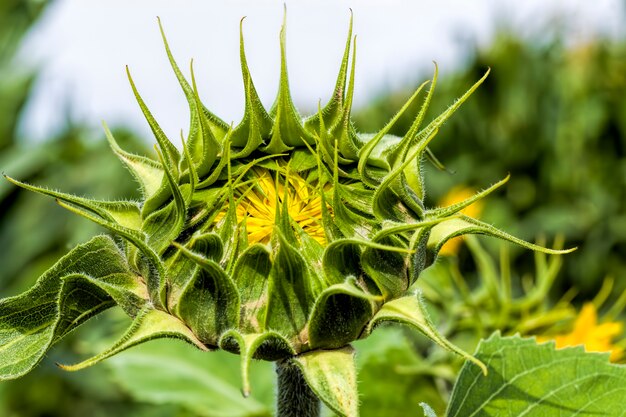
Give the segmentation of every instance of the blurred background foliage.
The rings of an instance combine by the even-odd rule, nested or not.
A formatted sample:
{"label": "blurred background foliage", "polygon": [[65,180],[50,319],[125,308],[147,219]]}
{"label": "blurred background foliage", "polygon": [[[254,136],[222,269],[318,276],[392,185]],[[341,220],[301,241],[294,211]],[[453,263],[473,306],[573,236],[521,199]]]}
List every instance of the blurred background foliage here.
{"label": "blurred background foliage", "polygon": [[[501,29],[488,45],[467,44],[469,55],[464,65],[441,76],[431,108],[433,116],[448,105],[489,68],[493,70],[485,83],[446,125],[431,148],[449,170],[441,172],[426,163],[430,205],[449,197],[444,194],[455,186],[482,188],[512,173],[510,183],[483,205],[481,217],[525,239],[561,235],[567,246],[579,246],[579,250],[563,259],[538,256],[486,240],[469,239],[429,270],[417,284],[432,305],[432,316],[452,340],[471,352],[479,339],[497,329],[509,334],[540,335],[570,331],[578,309],[571,301],[577,288],[579,301],[594,299],[605,316],[614,319],[626,301],[621,295],[626,285],[626,41],[601,39],[583,44],[568,44],[557,26],[533,35],[522,37],[512,30]],[[9,417],[136,416],[266,416],[271,408],[273,391],[271,366],[257,365],[254,398],[249,402],[237,401],[238,372],[234,356],[198,353],[181,344],[155,344],[120,355],[106,364],[76,374],[59,371],[54,362],[70,363],[102,348],[104,341],[124,325],[114,311],[95,323],[90,323],[52,353],[37,370],[21,380],[0,383],[0,415]],[[0,169],[22,180],[78,194],[114,199],[133,198],[136,186],[109,150],[105,139],[73,119],[69,110],[58,115],[67,119],[65,130],[41,143],[33,143],[18,135],[17,127],[38,71],[24,68],[15,58],[22,37],[44,11],[47,1],[3,0],[0,9]],[[396,328],[388,328],[357,344],[363,417],[419,415],[418,402],[425,401],[441,413],[461,361]],[[59,208],[50,201],[0,181],[0,291],[3,297],[22,291],[71,247],[104,230]],[[370,132],[383,126],[412,92],[413,86],[403,90],[384,93],[369,107],[354,113],[358,129]],[[119,126],[113,132],[126,149],[146,154],[149,145]],[[396,124],[394,134],[403,135],[412,120],[406,117]],[[173,368],[150,373],[173,358],[182,361]],[[431,75],[424,73],[416,75],[416,84]]]}
{"label": "blurred background foliage", "polygon": [[[109,198],[129,198],[136,192],[134,183],[128,180],[128,174],[111,153],[103,136],[95,136],[79,123],[72,121],[69,115],[59,114],[67,119],[66,127],[58,134],[42,143],[33,143],[19,136],[17,127],[37,76],[37,69],[25,68],[15,58],[22,38],[42,14],[48,3],[36,0],[2,0],[0,4],[0,135],[0,170],[26,181],[66,190],[78,194],[96,194]],[[67,252],[68,248],[102,231],[92,224],[68,213],[49,200],[39,198],[2,180],[0,186],[0,291],[4,297],[18,293],[31,286],[37,277]],[[72,352],[76,340],[63,341],[59,357],[51,357],[34,372],[21,380],[0,383],[0,415],[8,417],[53,417],[129,415],[151,417],[174,416],[177,407],[157,409],[134,402],[126,393],[107,382],[106,369],[100,368],[82,376],[61,372],[54,364],[55,360],[64,361],[64,352]],[[117,129],[117,137],[132,149],[139,151],[146,145],[126,130]]]}
{"label": "blurred background foliage", "polygon": [[[11,0],[2,2],[0,8],[0,66],[2,73],[0,81],[0,166],[2,171],[28,182],[66,190],[79,195],[96,194],[103,198],[119,199],[133,197],[136,192],[136,184],[129,180],[128,174],[109,150],[103,134],[95,135],[78,122],[72,120],[69,109],[59,114],[59,118],[65,117],[66,122],[64,130],[42,143],[33,143],[19,136],[18,127],[20,116],[28,99],[37,74],[36,69],[24,68],[14,57],[21,38],[42,13],[48,3],[34,0],[26,1]],[[30,286],[34,278],[50,266],[71,247],[102,231],[95,225],[71,215],[64,210],[3,180],[0,184],[0,250],[0,263],[2,267],[0,289],[4,294],[15,294]],[[148,146],[130,132],[123,129],[116,129],[117,139],[136,152],[140,152]]]}

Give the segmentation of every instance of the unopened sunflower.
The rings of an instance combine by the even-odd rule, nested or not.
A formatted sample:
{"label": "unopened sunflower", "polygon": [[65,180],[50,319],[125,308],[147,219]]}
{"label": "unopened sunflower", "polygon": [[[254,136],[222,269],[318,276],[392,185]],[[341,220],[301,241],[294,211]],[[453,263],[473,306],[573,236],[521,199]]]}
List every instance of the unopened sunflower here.
{"label": "unopened sunflower", "polygon": [[[109,229],[119,240],[103,235],[77,247],[46,272],[27,293],[0,301],[0,379],[16,378],[33,369],[52,345],[83,322],[116,304],[134,319],[132,325],[116,344],[100,355],[64,369],[75,370],[89,366],[130,347],[159,337],[180,338],[203,350],[221,349],[241,355],[244,394],[249,393],[248,366],[252,359],[276,361],[279,381],[278,416],[313,416],[319,412],[319,398],[340,415],[353,416],[359,414],[352,341],[367,337],[380,322],[398,322],[413,326],[435,342],[484,366],[443,338],[429,320],[421,299],[412,287],[424,269],[432,264],[444,243],[455,236],[470,233],[493,235],[532,249],[554,252],[519,240],[460,212],[504,183],[506,179],[458,203],[438,208],[426,208],[422,164],[428,145],[444,123],[484,80],[486,74],[451,106],[429,123],[423,123],[437,80],[436,70],[432,81],[423,83],[387,126],[373,134],[358,134],[350,119],[353,96],[356,47],[350,30],[336,85],[328,104],[307,118],[297,113],[290,96],[285,55],[285,25],[280,32],[281,65],[280,82],[275,103],[268,111],[261,105],[246,62],[242,36],[240,56],[245,92],[245,113],[242,122],[233,128],[209,111],[201,102],[192,70],[190,82],[184,77],[165,42],[171,65],[190,106],[190,126],[181,151],[168,139],[148,109],[129,73],[130,85],[158,143],[155,159],[122,151],[107,129],[112,149],[139,183],[143,197],[141,201],[97,201],[10,180],[19,186],[54,197],[60,205]],[[424,103],[409,131],[402,138],[387,134],[391,127],[416,99]]]}

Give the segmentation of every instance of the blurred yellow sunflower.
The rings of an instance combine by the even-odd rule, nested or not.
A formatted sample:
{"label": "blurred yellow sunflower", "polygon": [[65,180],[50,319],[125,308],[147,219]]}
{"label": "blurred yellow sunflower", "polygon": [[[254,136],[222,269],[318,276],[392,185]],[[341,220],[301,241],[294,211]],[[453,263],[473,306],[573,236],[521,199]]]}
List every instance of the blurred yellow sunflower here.
{"label": "blurred yellow sunflower", "polygon": [[542,341],[555,340],[557,349],[572,346],[583,345],[586,351],[591,352],[611,352],[610,360],[614,362],[618,361],[624,357],[624,349],[616,345],[614,340],[623,333],[623,323],[617,322],[612,322],[598,323],[598,316],[596,308],[593,303],[585,303],[574,323],[572,331],[569,333],[548,337],[539,337],[538,340]]}

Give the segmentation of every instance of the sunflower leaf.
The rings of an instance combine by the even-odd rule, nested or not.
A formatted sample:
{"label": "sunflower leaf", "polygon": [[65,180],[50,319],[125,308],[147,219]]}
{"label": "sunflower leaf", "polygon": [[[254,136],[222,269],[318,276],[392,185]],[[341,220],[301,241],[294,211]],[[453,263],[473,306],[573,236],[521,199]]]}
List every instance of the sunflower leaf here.
{"label": "sunflower leaf", "polygon": [[496,333],[480,343],[475,354],[488,368],[487,376],[482,375],[477,368],[465,363],[453,390],[447,411],[446,417],[471,417],[487,415],[496,415],[505,417],[556,416],[566,417],[581,416],[614,416],[623,415],[626,395],[626,366],[609,364],[608,354],[585,353],[582,347],[555,350],[554,342],[537,344],[534,339],[525,339],[518,336],[503,337]]}
{"label": "sunflower leaf", "polygon": [[129,350],[107,360],[104,364],[112,373],[115,380],[134,400],[158,406],[170,404],[180,405],[192,412],[194,416],[203,417],[227,416],[232,417],[271,417],[273,384],[266,382],[271,381],[273,373],[272,364],[268,362],[253,362],[252,383],[255,389],[251,397],[245,398],[241,395],[238,376],[239,358],[227,352],[219,351],[209,353],[200,351],[185,343],[173,343],[169,340],[156,340]]}
{"label": "sunflower leaf", "polygon": [[[124,283],[119,281],[120,275],[129,275],[128,267],[119,249],[108,236],[98,236],[87,243],[77,247],[61,259],[39,279],[33,287],[24,293],[0,301],[0,380],[17,378],[28,372],[39,363],[49,348],[61,338],[91,317],[114,305],[115,301],[107,294],[106,287],[115,288],[118,301],[124,291]],[[94,285],[95,281],[102,281],[103,286]],[[134,293],[131,288],[127,293]],[[128,305],[126,310],[133,310]]]}

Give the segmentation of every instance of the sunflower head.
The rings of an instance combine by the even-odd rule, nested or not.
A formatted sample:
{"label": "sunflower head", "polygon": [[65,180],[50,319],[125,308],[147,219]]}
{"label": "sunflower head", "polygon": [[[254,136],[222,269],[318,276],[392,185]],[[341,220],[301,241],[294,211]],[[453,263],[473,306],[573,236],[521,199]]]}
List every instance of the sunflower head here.
{"label": "sunflower head", "polygon": [[[109,229],[120,241],[101,236],[69,253],[28,293],[3,303],[1,311],[36,308],[27,299],[53,297],[45,328],[50,335],[13,375],[19,376],[34,366],[54,340],[106,307],[118,304],[135,320],[120,341],[101,355],[65,369],[81,369],[134,345],[159,337],[177,337],[205,350],[222,349],[241,355],[244,392],[248,392],[248,365],[251,359],[289,360],[300,366],[313,390],[333,409],[340,409],[323,389],[336,383],[350,391],[355,383],[350,342],[368,336],[376,325],[389,320],[410,325],[444,347],[470,357],[443,338],[429,320],[418,294],[412,289],[422,270],[432,264],[445,241],[462,234],[477,233],[500,237],[532,249],[544,250],[461,213],[463,209],[502,185],[507,179],[447,207],[427,208],[421,161],[429,155],[428,146],[444,123],[484,80],[487,74],[441,114],[427,123],[424,118],[437,83],[437,69],[431,81],[423,83],[389,123],[375,134],[358,134],[350,119],[353,98],[356,47],[351,24],[332,99],[315,114],[303,118],[297,111],[290,95],[285,54],[285,25],[280,32],[281,68],[277,99],[268,111],[262,105],[251,78],[241,37],[240,54],[245,94],[245,114],[241,123],[232,127],[210,112],[200,101],[192,67],[190,81],[181,72],[164,37],[165,50],[190,107],[190,126],[180,148],[167,138],[148,109],[129,73],[130,85],[157,141],[156,158],[131,154],[121,149],[105,126],[112,149],[139,183],[143,197],[140,202],[96,201],[13,181],[20,186],[55,197],[59,204]],[[416,99],[424,102],[409,131],[401,138],[387,132]],[[82,294],[79,302],[62,294],[75,292],[78,287]],[[357,400],[351,402],[339,413],[351,415]],[[13,326],[6,318],[3,327]]]}

